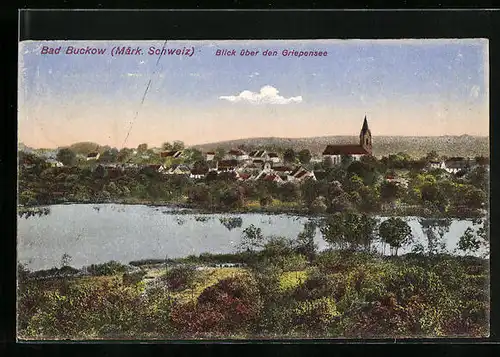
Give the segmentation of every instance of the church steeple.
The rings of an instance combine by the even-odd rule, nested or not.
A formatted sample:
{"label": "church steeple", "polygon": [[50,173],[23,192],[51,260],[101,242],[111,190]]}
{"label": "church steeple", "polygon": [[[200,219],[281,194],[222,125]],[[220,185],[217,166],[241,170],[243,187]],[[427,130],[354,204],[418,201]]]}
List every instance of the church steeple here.
{"label": "church steeple", "polygon": [[366,115],[365,115],[362,127],[360,134],[360,146],[361,146],[371,153],[372,147],[372,141],[371,132],[369,128],[367,120]]}

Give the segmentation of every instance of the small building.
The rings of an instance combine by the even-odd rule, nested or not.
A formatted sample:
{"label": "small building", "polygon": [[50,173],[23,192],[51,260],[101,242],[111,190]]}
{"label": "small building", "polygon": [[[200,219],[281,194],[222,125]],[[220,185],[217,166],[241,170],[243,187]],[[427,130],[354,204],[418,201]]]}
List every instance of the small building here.
{"label": "small building", "polygon": [[172,165],[169,169],[165,171],[165,174],[186,175],[190,175],[191,173],[191,169],[185,165],[181,164],[177,164],[179,165]]}
{"label": "small building", "polygon": [[441,161],[437,161],[433,160],[434,161],[429,161],[428,166],[429,169],[446,169],[446,167],[445,162]]}
{"label": "small building", "polygon": [[217,162],[217,170],[218,172],[222,172],[235,171],[238,166],[238,160],[234,159],[229,159],[227,160],[222,160],[219,162]]}
{"label": "small building", "polygon": [[295,182],[301,182],[309,178],[316,180],[315,175],[314,177],[314,172],[311,172],[300,166],[299,166],[289,174],[288,175],[288,181]]}
{"label": "small building", "polygon": [[96,160],[98,160],[100,156],[100,153],[96,152],[92,152],[88,154],[86,158],[87,161]]}
{"label": "small building", "polygon": [[451,158],[450,158],[444,162],[444,168],[447,172],[452,173],[456,173],[462,170],[466,170],[470,169],[473,165],[472,160],[468,159],[469,158],[457,157],[453,157]]}
{"label": "small building", "polygon": [[155,172],[162,173],[166,172],[166,168],[163,165],[159,164],[151,164],[146,166],[146,168],[148,168]]}
{"label": "small building", "polygon": [[63,167],[64,165],[60,161],[53,159],[48,159],[47,158],[46,163],[52,167]]}
{"label": "small building", "polygon": [[208,161],[213,161],[215,157],[216,153],[214,152],[207,152],[205,156],[207,162]]}
{"label": "small building", "polygon": [[252,151],[249,155],[250,159],[255,160],[268,160],[269,158],[268,154],[266,150],[254,150],[256,151]]}
{"label": "small building", "polygon": [[180,150],[173,150],[171,151],[165,151],[160,153],[160,157],[163,158],[180,158],[182,155],[182,151]]}
{"label": "small building", "polygon": [[203,179],[209,171],[209,169],[207,168],[195,168],[197,169],[192,169],[190,174],[190,178],[195,179]]}
{"label": "small building", "polygon": [[235,160],[239,161],[248,160],[249,158],[248,154],[242,150],[238,149],[231,149],[227,154],[225,159],[228,160]]}
{"label": "small building", "polygon": [[269,160],[273,163],[278,163],[280,162],[280,158],[278,154],[274,152],[270,152],[272,153],[268,153],[268,160]]}

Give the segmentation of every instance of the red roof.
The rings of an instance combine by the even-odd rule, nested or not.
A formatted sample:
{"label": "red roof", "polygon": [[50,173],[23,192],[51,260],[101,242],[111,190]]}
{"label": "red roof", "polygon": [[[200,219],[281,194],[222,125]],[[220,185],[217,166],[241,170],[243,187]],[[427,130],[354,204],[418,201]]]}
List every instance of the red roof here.
{"label": "red roof", "polygon": [[369,154],[369,152],[363,147],[359,145],[356,145],[348,144],[346,145],[328,145],[325,149],[323,153],[323,155],[358,155]]}
{"label": "red roof", "polygon": [[243,174],[239,174],[239,177],[245,180],[251,177],[251,175],[249,174],[241,173]]}

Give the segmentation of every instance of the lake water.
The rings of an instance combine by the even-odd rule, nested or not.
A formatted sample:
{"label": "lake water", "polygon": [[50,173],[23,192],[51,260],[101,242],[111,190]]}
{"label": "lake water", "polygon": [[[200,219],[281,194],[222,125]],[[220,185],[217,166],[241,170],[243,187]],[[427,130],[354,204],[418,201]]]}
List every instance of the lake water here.
{"label": "lake water", "polygon": [[[296,238],[309,218],[286,215],[244,214],[229,215],[217,214],[200,215],[196,214],[180,214],[167,207],[155,207],[140,205],[101,204],[97,205],[75,204],[50,206],[50,214],[44,216],[18,219],[18,261],[27,264],[30,269],[47,269],[60,265],[62,254],[69,254],[71,258],[71,265],[78,268],[86,265],[114,260],[126,263],[135,260],[154,258],[173,258],[202,253],[230,253],[236,251],[244,229],[252,224],[260,228],[265,236],[274,235]],[[455,249],[459,238],[468,227],[472,226],[472,222],[467,220],[454,220],[444,238],[447,250],[451,252]],[[416,241],[426,246],[426,239],[417,217],[406,217]],[[242,221],[241,227],[229,229],[219,220],[225,217],[240,217]],[[315,240],[321,250],[328,247],[318,228]]]}

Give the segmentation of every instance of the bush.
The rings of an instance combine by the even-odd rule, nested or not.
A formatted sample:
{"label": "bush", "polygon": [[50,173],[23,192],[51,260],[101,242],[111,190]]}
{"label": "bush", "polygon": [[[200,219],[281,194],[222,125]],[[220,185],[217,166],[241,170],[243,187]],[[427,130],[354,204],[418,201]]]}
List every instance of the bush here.
{"label": "bush", "polygon": [[141,291],[136,288],[130,288],[123,285],[117,280],[111,281],[99,281],[85,284],[81,283],[71,283],[66,294],[61,294],[57,291],[46,291],[44,303],[39,302],[37,310],[30,318],[25,330],[20,332],[21,336],[25,334],[32,337],[58,339],[72,338],[77,339],[98,337],[126,337],[134,334],[137,330],[137,321],[141,320],[143,308],[141,301]]}
{"label": "bush", "polygon": [[293,324],[297,326],[299,329],[303,329],[305,334],[314,337],[318,337],[318,334],[324,335],[332,325],[336,323],[335,317],[339,316],[334,299],[326,297],[318,299],[298,302],[293,310]]}
{"label": "bush", "polygon": [[233,334],[246,333],[259,316],[261,306],[261,302],[258,290],[255,282],[248,278],[236,277],[232,277],[220,281],[216,284],[205,289],[198,298],[196,303],[192,302],[176,306],[171,314],[171,318],[174,325],[184,337],[191,336],[214,336]]}
{"label": "bush", "polygon": [[167,285],[170,289],[175,291],[182,290],[192,287],[198,277],[198,273],[195,267],[191,265],[181,265],[172,268],[167,271],[164,278],[167,283]]}
{"label": "bush", "polygon": [[94,276],[106,276],[118,274],[126,272],[127,266],[115,261],[111,261],[106,263],[100,264],[93,264],[86,268],[87,272]]}

